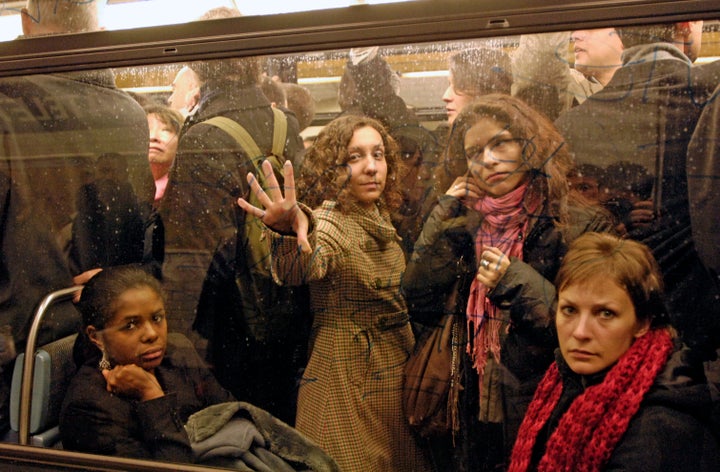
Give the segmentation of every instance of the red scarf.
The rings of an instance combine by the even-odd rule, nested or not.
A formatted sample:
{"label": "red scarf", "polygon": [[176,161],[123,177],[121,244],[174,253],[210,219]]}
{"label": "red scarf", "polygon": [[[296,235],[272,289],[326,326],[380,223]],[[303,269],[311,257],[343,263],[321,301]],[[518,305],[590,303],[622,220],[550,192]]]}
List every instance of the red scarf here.
{"label": "red scarf", "polygon": [[[487,197],[479,200],[474,208],[484,217],[476,234],[475,249],[476,261],[479,267],[484,249],[489,246],[498,248],[508,257],[514,256],[522,261],[524,238],[528,223],[528,215],[534,213],[538,206],[533,199],[527,206],[523,204],[528,186],[524,184],[505,195],[498,198]],[[468,340],[467,351],[479,376],[479,383],[482,388],[483,375],[488,355],[492,354],[496,361],[500,362],[500,330],[505,321],[501,319],[494,304],[488,299],[486,286],[474,278],[470,290],[466,314],[468,331]]]}
{"label": "red scarf", "polygon": [[[672,339],[665,328],[650,331],[636,340],[630,348],[610,370],[600,384],[589,387],[576,398],[560,420],[547,442],[544,454],[537,467],[537,471],[600,471],[608,460],[626,430],[631,419],[636,414],[645,395],[653,384],[656,377],[666,364],[673,347]],[[529,468],[537,436],[551,415],[561,396],[562,384],[557,365],[553,362],[538,387],[521,425],[512,453],[509,472],[526,472]]]}

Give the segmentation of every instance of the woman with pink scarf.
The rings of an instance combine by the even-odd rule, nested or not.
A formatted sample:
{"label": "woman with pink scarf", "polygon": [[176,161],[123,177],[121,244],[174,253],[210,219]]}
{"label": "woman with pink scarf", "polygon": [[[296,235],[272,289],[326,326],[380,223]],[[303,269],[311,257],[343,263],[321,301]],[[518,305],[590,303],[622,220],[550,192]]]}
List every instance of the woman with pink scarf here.
{"label": "woman with pink scarf", "polygon": [[612,231],[612,225],[603,210],[574,200],[568,189],[567,175],[572,166],[572,159],[562,137],[550,121],[521,100],[498,94],[481,97],[463,109],[454,122],[448,146],[448,159],[465,160],[467,172],[457,177],[431,213],[416,244],[403,281],[403,289],[415,322],[428,325],[438,322],[450,293],[457,289],[463,329],[461,375],[462,388],[457,402],[449,411],[457,411],[460,429],[454,436],[429,439],[438,470],[503,470],[521,420],[543,373],[553,360],[553,351],[557,344],[550,325],[555,293],[552,282],[570,242],[583,233],[590,231]]}

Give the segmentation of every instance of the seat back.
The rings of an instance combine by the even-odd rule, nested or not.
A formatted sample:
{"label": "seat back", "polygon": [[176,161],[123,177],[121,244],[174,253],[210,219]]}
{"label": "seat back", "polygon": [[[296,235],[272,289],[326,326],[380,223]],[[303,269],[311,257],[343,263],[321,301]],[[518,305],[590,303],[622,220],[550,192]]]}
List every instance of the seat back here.
{"label": "seat back", "polygon": [[[72,353],[75,335],[66,336],[65,338],[48,343],[41,349],[36,349],[41,325],[50,307],[58,303],[70,301],[82,286],[74,286],[50,292],[42,299],[35,311],[26,342],[25,353],[32,353],[32,356],[20,355],[15,362],[15,368],[11,388],[11,431],[16,431],[18,443],[22,445],[30,445],[30,425],[32,417],[36,428],[36,437],[46,427],[58,422],[59,410],[67,384],[72,376],[67,374],[68,370],[75,368]],[[36,372],[36,365],[40,368],[40,372]],[[56,440],[48,440],[48,444]],[[37,413],[33,414],[33,407]]]}
{"label": "seat back", "polygon": [[[59,431],[58,426],[60,410],[64,396],[70,381],[77,370],[73,357],[73,348],[77,335],[75,334],[47,344],[37,349],[35,353],[32,392],[29,425],[30,443],[37,446],[48,447],[56,447],[59,442]],[[11,387],[10,410],[10,426],[13,431],[20,432],[20,405],[24,358],[24,353],[18,356],[15,365]]]}

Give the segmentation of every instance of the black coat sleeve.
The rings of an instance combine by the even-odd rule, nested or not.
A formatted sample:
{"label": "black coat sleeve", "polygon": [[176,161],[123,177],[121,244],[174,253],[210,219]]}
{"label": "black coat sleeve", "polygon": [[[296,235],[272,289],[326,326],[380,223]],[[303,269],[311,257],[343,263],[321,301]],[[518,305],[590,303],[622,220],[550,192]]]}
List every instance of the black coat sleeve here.
{"label": "black coat sleeve", "polygon": [[169,394],[154,400],[143,402],[137,402],[113,395],[105,390],[102,375],[98,372],[92,372],[92,367],[84,366],[73,380],[69,389],[61,412],[60,431],[64,449],[110,456],[150,459],[173,462],[193,462],[193,457],[188,438],[178,411],[177,398],[175,394]]}

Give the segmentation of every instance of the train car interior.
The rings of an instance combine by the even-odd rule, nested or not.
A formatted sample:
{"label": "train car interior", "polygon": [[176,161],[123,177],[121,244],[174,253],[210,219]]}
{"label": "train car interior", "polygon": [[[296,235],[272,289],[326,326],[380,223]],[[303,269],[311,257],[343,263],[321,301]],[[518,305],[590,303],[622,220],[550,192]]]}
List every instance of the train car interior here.
{"label": "train car interior", "polygon": [[[414,124],[438,138],[435,156],[417,156],[403,148],[403,158],[416,169],[404,183],[407,195],[422,191],[444,160],[442,144],[451,130],[451,101],[447,97],[452,57],[467,50],[494,50],[507,54],[509,70],[491,69],[534,91],[523,98],[554,122],[565,110],[561,102],[579,98],[558,85],[554,77],[575,69],[575,45],[570,32],[607,28],[626,29],[672,23],[697,25],[701,47],[693,52],[687,43],[676,43],[691,59],[688,70],[703,70],[714,90],[693,95],[697,117],[720,94],[720,2],[709,0],[451,0],[329,0],[308,2],[224,0],[58,0],[54,3],[98,3],[99,24],[95,31],[26,34],[22,21],[41,23],[40,10],[32,11],[25,0],[0,0],[0,118],[3,204],[9,208],[10,184],[21,178],[30,183],[37,207],[14,213],[4,209],[0,222],[3,257],[15,263],[2,266],[0,287],[0,324],[22,330],[22,345],[35,354],[28,359],[22,347],[17,358],[1,366],[10,383],[9,428],[0,444],[0,467],[4,470],[64,470],[201,471],[204,466],[65,451],[58,439],[57,419],[64,389],[76,369],[70,357],[79,318],[70,299],[77,288],[74,283],[43,285],[45,267],[53,257],[42,242],[21,244],[43,226],[74,275],[97,266],[97,261],[87,261],[72,242],[86,231],[77,215],[95,215],[87,202],[107,192],[118,206],[129,192],[152,207],[154,187],[148,190],[148,171],[132,159],[141,153],[146,164],[147,136],[135,140],[101,127],[116,114],[126,113],[125,109],[106,109],[110,103],[86,93],[71,96],[42,78],[86,74],[89,78],[111,70],[115,87],[144,107],[169,105],[190,120],[196,108],[179,105],[179,71],[200,62],[222,70],[224,64],[250,59],[260,64],[262,79],[284,91],[281,107],[295,116],[301,142],[308,148],[327,124],[354,107],[373,102],[378,109],[397,99]],[[632,143],[641,159],[649,158],[644,175],[650,180],[647,199],[669,201],[671,193],[660,194],[660,183],[684,172],[702,182],[697,203],[690,211],[694,244],[715,285],[720,258],[714,245],[718,215],[713,187],[720,176],[710,163],[697,162],[688,170],[669,169],[655,159],[655,148],[676,148],[672,137],[660,143]],[[195,308],[186,308],[188,294],[204,291],[203,280],[189,275],[199,263],[209,266],[211,257],[195,248],[175,248],[165,254],[164,276],[169,281],[169,329],[189,338],[202,355],[208,348],[207,339],[195,329]],[[618,125],[643,131],[644,125],[661,127],[678,115],[636,117],[618,112]],[[631,198],[625,194],[602,201],[623,232],[630,224],[626,204]],[[355,83],[351,73],[371,61],[379,65],[369,73],[381,83]],[[288,91],[294,87],[309,95],[309,109],[294,108]],[[106,256],[120,260],[136,246],[107,247]],[[12,289],[31,299],[21,315],[11,313],[20,304]],[[630,170],[620,166],[612,177],[630,186]],[[609,151],[619,163],[628,161],[620,144]],[[118,219],[129,209],[119,206],[107,213]],[[605,151],[610,137],[589,144]],[[18,244],[16,250],[7,249],[2,239]],[[111,163],[102,160],[110,155],[124,158]],[[23,274],[16,277],[4,273],[13,270]],[[22,178],[10,173],[21,167]],[[142,203],[131,211],[144,212]]]}

